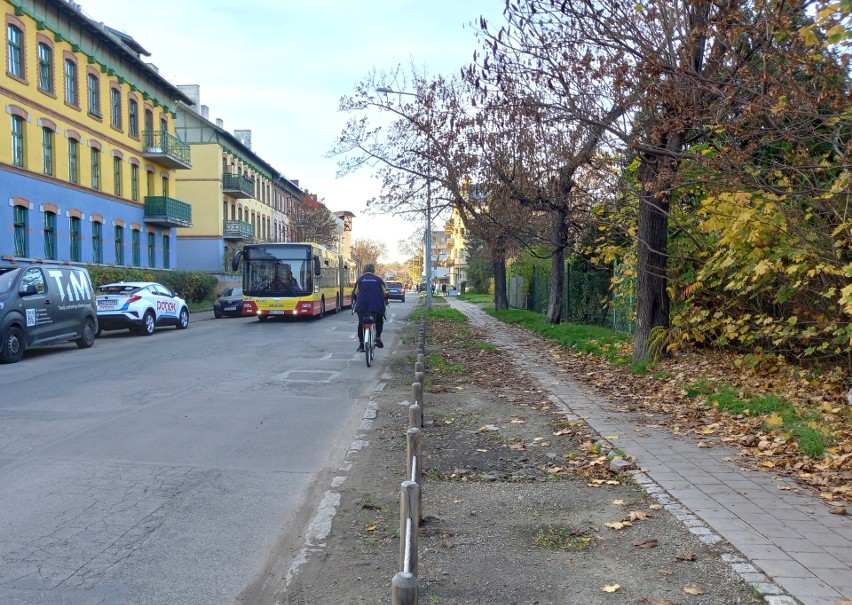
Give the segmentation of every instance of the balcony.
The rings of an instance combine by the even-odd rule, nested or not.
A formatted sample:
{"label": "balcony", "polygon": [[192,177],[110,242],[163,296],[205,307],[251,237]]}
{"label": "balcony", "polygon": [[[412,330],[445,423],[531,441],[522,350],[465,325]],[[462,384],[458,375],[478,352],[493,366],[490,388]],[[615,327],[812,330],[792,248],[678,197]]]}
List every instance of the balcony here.
{"label": "balcony", "polygon": [[142,154],[144,158],[152,160],[165,167],[176,169],[191,169],[191,161],[190,146],[173,135],[164,131],[145,131],[143,134],[144,146]]}
{"label": "balcony", "polygon": [[192,209],[191,205],[169,197],[163,196],[146,196],[144,199],[144,223],[156,225],[163,227],[192,227],[191,214]]}
{"label": "balcony", "polygon": [[254,230],[253,225],[245,221],[239,220],[225,220],[223,223],[223,238],[231,240],[247,240],[253,238],[254,234]]}
{"label": "balcony", "polygon": [[246,199],[254,197],[254,184],[252,180],[237,174],[227,174],[223,174],[222,183],[223,193],[235,198]]}

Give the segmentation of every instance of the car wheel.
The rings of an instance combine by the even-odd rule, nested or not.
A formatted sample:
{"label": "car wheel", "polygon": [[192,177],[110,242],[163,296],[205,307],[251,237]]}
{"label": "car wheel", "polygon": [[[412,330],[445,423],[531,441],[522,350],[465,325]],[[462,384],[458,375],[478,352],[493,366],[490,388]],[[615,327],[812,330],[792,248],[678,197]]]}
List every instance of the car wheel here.
{"label": "car wheel", "polygon": [[0,362],[5,363],[16,363],[22,359],[25,347],[25,344],[22,330],[16,326],[10,326],[6,331],[0,344]]}
{"label": "car wheel", "polygon": [[79,348],[84,349],[92,347],[96,337],[96,333],[93,319],[87,319],[82,331],[81,337],[75,341],[76,344]]}
{"label": "car wheel", "polygon": [[218,319],[219,318],[221,318],[223,314],[222,313],[217,307],[214,307],[213,311],[214,313],[214,317]]}
{"label": "car wheel", "polygon": [[177,325],[177,329],[186,329],[189,324],[189,314],[188,309],[184,307],[181,311],[179,315],[179,320]]}
{"label": "car wheel", "polygon": [[140,329],[140,334],[147,336],[153,335],[156,326],[155,317],[153,311],[148,310],[143,317],[143,323]]}

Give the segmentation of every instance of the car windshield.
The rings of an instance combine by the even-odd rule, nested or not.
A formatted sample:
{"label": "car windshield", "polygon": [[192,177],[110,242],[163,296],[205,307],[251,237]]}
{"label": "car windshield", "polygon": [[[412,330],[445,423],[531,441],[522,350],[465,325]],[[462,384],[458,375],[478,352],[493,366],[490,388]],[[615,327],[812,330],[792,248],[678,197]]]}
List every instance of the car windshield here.
{"label": "car windshield", "polygon": [[99,294],[104,295],[108,294],[121,295],[130,295],[141,289],[137,286],[125,284],[110,284],[110,285],[99,286]]}
{"label": "car windshield", "polygon": [[233,287],[231,288],[227,288],[222,292],[221,297],[230,297],[241,296],[241,287]]}
{"label": "car windshield", "polygon": [[12,287],[15,281],[17,274],[20,269],[12,269],[10,270],[0,270],[3,273],[0,273],[0,294],[4,294],[9,291]]}

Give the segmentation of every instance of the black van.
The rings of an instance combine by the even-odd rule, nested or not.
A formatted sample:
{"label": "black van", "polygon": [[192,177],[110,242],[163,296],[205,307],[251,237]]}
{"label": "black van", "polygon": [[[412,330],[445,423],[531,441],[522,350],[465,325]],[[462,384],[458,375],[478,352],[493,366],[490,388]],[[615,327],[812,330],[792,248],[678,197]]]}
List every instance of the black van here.
{"label": "black van", "polygon": [[12,363],[20,361],[26,348],[68,341],[73,341],[81,348],[88,348],[93,345],[97,331],[97,317],[95,296],[88,271],[80,266],[38,265],[0,267],[0,354],[0,363]]}

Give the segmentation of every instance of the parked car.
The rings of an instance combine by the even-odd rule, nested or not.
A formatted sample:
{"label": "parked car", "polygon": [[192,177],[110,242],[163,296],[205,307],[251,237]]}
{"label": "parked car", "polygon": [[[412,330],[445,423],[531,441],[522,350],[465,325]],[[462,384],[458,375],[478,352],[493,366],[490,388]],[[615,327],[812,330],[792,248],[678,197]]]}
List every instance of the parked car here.
{"label": "parked car", "polygon": [[395,281],[386,281],[386,287],[388,291],[388,300],[398,300],[405,303],[405,290],[404,286],[401,282]]}
{"label": "parked car", "polygon": [[93,346],[98,327],[98,319],[95,304],[95,296],[88,272],[85,268],[59,265],[30,265],[22,267],[0,267],[0,355],[0,363],[12,363],[20,361],[27,348],[73,340],[81,349]]}
{"label": "parked car", "polygon": [[225,289],[220,295],[214,303],[213,310],[215,318],[220,318],[225,315],[242,316],[242,288],[238,287],[231,287]]}
{"label": "parked car", "polygon": [[174,326],[181,330],[189,326],[189,311],[186,301],[176,293],[156,282],[118,282],[99,286],[97,298],[97,310],[99,330],[111,330],[128,329],[133,332],[144,335],[152,335],[156,327],[165,326]]}

